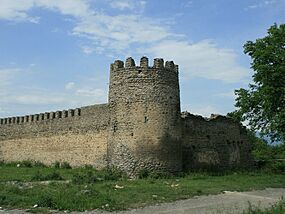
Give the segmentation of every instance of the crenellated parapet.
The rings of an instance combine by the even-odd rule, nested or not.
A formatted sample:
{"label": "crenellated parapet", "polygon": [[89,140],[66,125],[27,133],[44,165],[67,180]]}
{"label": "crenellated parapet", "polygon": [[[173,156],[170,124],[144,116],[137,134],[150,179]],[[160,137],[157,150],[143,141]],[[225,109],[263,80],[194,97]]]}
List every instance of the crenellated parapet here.
{"label": "crenellated parapet", "polygon": [[123,61],[119,60],[115,60],[114,63],[111,64],[110,69],[112,71],[121,71],[130,69],[135,70],[137,69],[138,71],[163,69],[170,71],[176,72],[177,73],[179,69],[178,70],[178,65],[176,65],[173,61],[169,61],[163,62],[165,61],[161,58],[155,58],[153,61],[153,63],[151,67],[149,64],[149,59],[145,56],[140,59],[140,64],[137,66],[133,58],[130,57],[126,59],[125,64]]}
{"label": "crenellated parapet", "polygon": [[36,114],[23,116],[10,117],[6,118],[0,118],[0,125],[19,124],[23,124],[34,123],[42,121],[48,121],[52,120],[65,118],[76,117],[81,116],[81,109],[79,108],[75,108],[77,109],[72,109],[60,111],[52,112],[48,112]]}

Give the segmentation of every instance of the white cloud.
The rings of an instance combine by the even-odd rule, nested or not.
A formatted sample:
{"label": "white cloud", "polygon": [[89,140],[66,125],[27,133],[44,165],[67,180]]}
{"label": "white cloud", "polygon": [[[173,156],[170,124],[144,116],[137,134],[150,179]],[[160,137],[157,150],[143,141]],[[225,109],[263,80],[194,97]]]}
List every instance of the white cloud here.
{"label": "white cloud", "polygon": [[280,4],[285,3],[285,0],[264,0],[260,1],[260,0],[255,4],[253,4],[246,7],[245,10],[250,10],[255,9],[262,8],[272,5],[280,6]]}
{"label": "white cloud", "polygon": [[0,69],[0,87],[6,85],[10,83],[10,82],[20,70],[21,69],[15,68],[12,69],[8,68],[6,69]]}
{"label": "white cloud", "polygon": [[187,104],[182,106],[182,111],[187,111],[191,113],[192,114],[198,115],[202,115],[204,117],[210,117],[211,114],[222,114],[224,113],[215,107],[210,105],[196,105],[193,103],[191,104]]}
{"label": "white cloud", "polygon": [[146,2],[147,1],[130,0],[111,0],[110,3],[111,7],[114,8],[121,10],[127,10],[125,9],[133,10],[135,9],[139,11],[143,10],[145,6]]}
{"label": "white cloud", "polygon": [[[210,79],[221,80],[225,82],[235,82],[243,80],[248,75],[248,70],[240,66],[237,62],[237,54],[230,49],[220,48],[212,42],[208,41],[203,41],[195,43],[191,43],[185,38],[170,31],[168,24],[160,20],[154,20],[132,12],[128,15],[109,15],[103,12],[99,12],[92,9],[87,0],[12,0],[0,0],[4,3],[0,10],[0,18],[18,21],[31,21],[32,17],[28,15],[29,11],[36,7],[44,8],[58,12],[71,18],[75,19],[75,25],[72,31],[74,36],[78,36],[88,38],[90,45],[85,45],[81,47],[82,51],[86,54],[90,54],[94,51],[101,54],[123,54],[136,52],[162,58],[173,59],[180,65],[184,78],[200,77]],[[132,5],[140,4],[145,5],[146,1],[122,0],[112,1],[110,3],[118,7],[131,9]]]}
{"label": "white cloud", "polygon": [[138,15],[123,15],[111,16],[104,14],[100,13],[90,16],[81,20],[73,30],[73,34],[79,36],[83,36],[88,38],[95,43],[95,45],[103,48],[108,51],[113,50],[120,51],[124,51],[129,48],[133,44],[140,45],[151,44],[155,42],[161,41],[169,36],[174,36],[174,34],[168,32],[166,28],[161,26],[158,22],[147,18],[142,17]]}
{"label": "white cloud", "polygon": [[[3,8],[1,3],[0,15],[0,19],[5,19],[13,21],[25,21],[34,22],[36,18],[28,15],[29,11],[37,7],[48,9],[50,10],[57,11],[63,15],[67,15],[76,19],[75,26],[73,30],[73,35],[88,37],[95,45],[97,47],[110,50],[121,51],[129,48],[133,44],[148,44],[153,43],[174,35],[167,30],[166,26],[164,26],[158,21],[143,17],[137,14],[123,15],[117,15],[111,16],[101,12],[96,11],[91,8],[87,0],[29,0],[25,1],[19,0],[0,0],[5,2]],[[146,1],[121,0],[119,1],[111,1],[111,5],[115,5],[123,7],[144,7]],[[85,49],[90,54],[91,48]]]}
{"label": "white cloud", "polygon": [[89,88],[85,87],[85,88],[78,89],[76,92],[76,95],[90,97],[90,96],[94,97],[98,97],[101,98],[106,95],[106,92],[104,90],[96,88]]}
{"label": "white cloud", "polygon": [[1,106],[0,109],[0,113],[6,113],[6,112]]}
{"label": "white cloud", "polygon": [[169,59],[175,59],[175,63],[179,65],[183,74],[183,76],[187,78],[200,77],[208,79],[222,80],[222,81],[231,83],[240,81],[249,75],[249,71],[243,67],[239,66],[236,61],[237,55],[232,50],[219,48],[211,41],[203,41],[196,43],[190,43],[186,41],[169,40],[165,40],[145,50],[148,53],[153,55],[157,57],[163,57]]}
{"label": "white cloud", "polygon": [[[43,87],[35,87],[32,85],[17,84],[18,80],[21,78],[22,74],[25,70],[20,68],[8,69],[1,68],[0,71],[0,117],[11,116],[17,114],[27,114],[52,110],[73,108],[98,103],[107,103],[107,91],[103,88],[105,85],[94,88],[90,86],[94,84],[94,80],[87,78],[90,82],[83,82],[76,84],[72,81],[65,84],[65,92],[42,88]],[[32,73],[27,73],[24,75],[32,75]]]}
{"label": "white cloud", "polygon": [[193,1],[192,0],[188,0],[188,1],[182,3],[182,7],[186,7],[187,8],[192,6],[193,5]]}
{"label": "white cloud", "polygon": [[71,90],[75,87],[75,83],[73,82],[68,82],[65,86],[66,91],[67,90]]}
{"label": "white cloud", "polygon": [[235,99],[236,97],[235,93],[234,92],[234,88],[232,91],[220,93],[214,95],[214,96],[224,98],[228,98]]}
{"label": "white cloud", "polygon": [[53,96],[50,94],[46,94],[40,93],[36,94],[30,93],[32,94],[18,95],[12,96],[10,99],[12,103],[31,105],[39,105],[62,104],[68,102],[68,100],[61,96]]}
{"label": "white cloud", "polygon": [[39,7],[48,9],[58,11],[64,15],[71,15],[77,18],[89,15],[90,13],[88,1],[84,0],[11,0],[1,0],[0,15],[0,19],[4,19],[14,21],[23,21],[35,23],[39,23],[39,17],[33,17],[28,15],[28,12],[35,7]]}
{"label": "white cloud", "polygon": [[96,50],[92,47],[88,46],[81,46],[81,48],[84,54],[85,53],[87,55],[93,54],[92,53]]}
{"label": "white cloud", "polygon": [[[7,89],[5,93],[0,92],[0,117],[11,116],[16,112],[21,115],[54,110],[60,110],[72,108],[89,105],[105,103],[107,102],[107,96],[104,90],[99,88],[92,90],[79,89],[75,91],[69,91],[68,93],[64,93],[59,91],[53,91],[39,87],[36,91],[34,88],[5,88]],[[9,112],[5,110],[9,108]],[[18,92],[21,91],[21,93]]]}
{"label": "white cloud", "polygon": [[28,0],[24,1],[18,0],[10,1],[12,0],[1,0],[0,15],[0,19],[4,19],[16,21],[21,21],[23,20],[30,21],[35,18],[33,18],[28,16],[26,12],[33,7],[34,3],[34,1],[32,0]]}

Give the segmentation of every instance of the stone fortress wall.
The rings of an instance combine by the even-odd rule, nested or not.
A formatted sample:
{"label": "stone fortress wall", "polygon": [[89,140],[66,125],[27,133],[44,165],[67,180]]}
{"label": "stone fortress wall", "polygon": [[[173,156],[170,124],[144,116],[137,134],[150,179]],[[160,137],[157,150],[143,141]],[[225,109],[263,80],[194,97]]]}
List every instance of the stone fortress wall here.
{"label": "stone fortress wall", "polygon": [[88,164],[101,168],[108,166],[116,166],[132,175],[143,169],[150,170],[163,170],[173,172],[184,170],[216,167],[220,168],[245,167],[251,164],[250,146],[243,127],[229,118],[216,115],[209,119],[187,113],[181,113],[178,71],[178,66],[171,61],[165,62],[161,59],[155,59],[150,67],[147,57],[142,57],[138,67],[132,58],[128,58],[125,63],[119,60],[111,64],[110,71],[109,98],[108,104],[94,105],[75,109],[17,117],[13,117],[0,119],[0,161],[8,162],[26,160],[36,160],[50,165],[56,161],[69,163],[73,166],[78,166]]}
{"label": "stone fortress wall", "polygon": [[7,162],[26,160],[35,160],[40,161],[46,164],[51,164],[56,161],[65,162],[69,162],[71,165],[76,166],[87,164],[91,164],[99,168],[106,166],[106,153],[107,129],[109,126],[109,110],[107,104],[103,104],[79,108],[74,110],[52,112],[21,117],[1,119],[1,121],[10,121],[0,125],[0,160]]}
{"label": "stone fortress wall", "polygon": [[224,116],[212,114],[210,118],[204,118],[201,116],[194,115],[184,111],[182,114],[182,148],[183,153],[182,157],[183,161],[183,168],[187,170],[208,169],[213,169],[214,166],[218,169],[245,168],[252,166],[251,145],[247,136],[245,127],[230,118]]}

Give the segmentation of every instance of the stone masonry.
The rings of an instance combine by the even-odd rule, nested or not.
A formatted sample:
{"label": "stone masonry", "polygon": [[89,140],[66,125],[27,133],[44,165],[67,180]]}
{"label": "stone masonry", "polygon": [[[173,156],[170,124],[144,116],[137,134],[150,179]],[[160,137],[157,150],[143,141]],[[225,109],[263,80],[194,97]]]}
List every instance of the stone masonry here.
{"label": "stone masonry", "polygon": [[178,172],[182,170],[189,170],[214,167],[224,169],[249,166],[252,162],[250,152],[251,148],[244,127],[225,116],[213,115],[208,119],[185,112],[181,113],[178,71],[178,67],[171,60],[164,63],[163,59],[154,59],[153,65],[149,66],[148,58],[142,57],[138,67],[132,58],[128,58],[125,62],[118,60],[111,64],[110,69],[109,99],[108,104],[95,105],[75,109],[0,119],[0,161],[9,162],[27,160],[33,160],[42,162],[49,165],[56,161],[63,162],[69,162],[73,167],[88,164],[100,169],[109,166],[116,166],[131,175],[137,174],[140,170]]}

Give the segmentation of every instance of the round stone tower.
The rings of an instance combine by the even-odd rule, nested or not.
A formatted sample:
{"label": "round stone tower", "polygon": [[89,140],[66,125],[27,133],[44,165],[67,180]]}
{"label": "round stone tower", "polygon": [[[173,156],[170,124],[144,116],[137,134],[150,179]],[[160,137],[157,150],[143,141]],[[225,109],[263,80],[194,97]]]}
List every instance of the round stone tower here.
{"label": "round stone tower", "polygon": [[108,146],[108,162],[110,166],[115,166],[127,172],[128,174],[133,175],[144,169],[149,171],[160,170],[171,172],[176,172],[181,170],[182,161],[181,150],[180,107],[179,81],[178,78],[178,66],[171,61],[164,63],[163,59],[155,59],[152,68],[148,64],[148,58],[142,57],[140,61],[140,66],[136,66],[133,58],[128,58],[124,64],[121,60],[117,60],[111,65],[110,72],[109,99],[110,113],[110,121],[111,127],[109,131]]}

